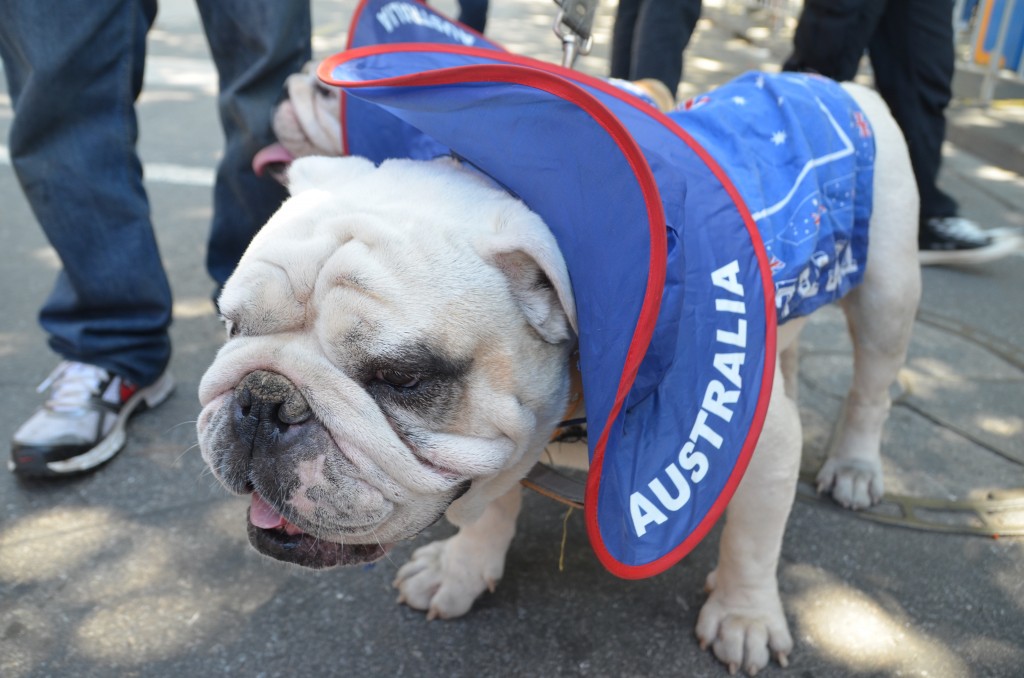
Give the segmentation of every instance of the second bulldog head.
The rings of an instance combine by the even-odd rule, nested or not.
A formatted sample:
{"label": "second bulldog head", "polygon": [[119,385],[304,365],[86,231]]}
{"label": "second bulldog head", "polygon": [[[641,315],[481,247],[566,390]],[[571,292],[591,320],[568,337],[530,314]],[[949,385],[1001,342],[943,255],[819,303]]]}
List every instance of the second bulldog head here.
{"label": "second bulldog head", "polygon": [[[315,155],[337,157],[347,155],[341,124],[341,93],[338,88],[324,84],[315,74],[319,61],[309,61],[302,70],[287,77],[283,99],[275,106],[272,116],[272,128],[277,141],[259,151],[253,159],[253,171],[260,176],[270,176],[283,184],[287,181],[289,164],[297,158]],[[652,77],[619,84],[634,94],[647,99],[662,112],[671,111],[675,106],[673,95],[663,83]]]}
{"label": "second bulldog head", "polygon": [[283,99],[275,106],[272,116],[272,128],[278,141],[259,151],[253,159],[253,169],[257,175],[268,175],[282,183],[286,181],[288,167],[294,159],[313,155],[338,156],[345,155],[340,123],[340,90],[323,84],[316,75],[317,61],[309,61],[299,73],[292,74],[286,79]]}
{"label": "second bulldog head", "polygon": [[392,542],[414,536],[446,513],[456,525],[475,519],[484,506],[519,480],[533,464],[565,406],[568,388],[567,361],[575,340],[573,302],[564,264],[548,228],[519,202],[453,161],[390,161],[379,167],[357,158],[310,158],[297,161],[288,172],[292,196],[256,237],[218,300],[230,336],[200,383],[199,447],[217,478],[232,492],[252,495],[248,530],[254,547],[273,557],[317,568],[380,558]]}

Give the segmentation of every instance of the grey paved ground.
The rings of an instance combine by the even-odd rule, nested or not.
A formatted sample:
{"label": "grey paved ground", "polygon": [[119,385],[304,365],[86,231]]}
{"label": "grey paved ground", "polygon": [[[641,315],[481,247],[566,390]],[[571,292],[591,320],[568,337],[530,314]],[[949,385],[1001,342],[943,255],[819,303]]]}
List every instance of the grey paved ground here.
{"label": "grey paved ground", "polygon": [[[420,614],[394,604],[389,583],[411,544],[372,568],[311,573],[264,560],[248,548],[243,530],[244,501],[228,496],[206,472],[195,447],[196,386],[222,335],[208,298],[211,286],[200,264],[210,207],[210,175],[220,144],[213,99],[215,80],[191,3],[165,1],[153,36],[146,94],[140,105],[143,150],[155,222],[177,299],[174,334],[177,393],[165,406],[134,421],[127,451],[95,475],[57,483],[29,484],[0,472],[0,676],[328,676],[722,676],[724,671],[692,638],[704,574],[713,564],[717,531],[674,570],[648,581],[624,582],[604,572],[589,550],[579,512],[568,517],[563,572],[558,567],[564,510],[541,496],[529,495],[503,583],[463,620],[427,623]],[[797,644],[790,670],[771,667],[763,676],[1020,676],[1024,665],[1024,540],[935,533],[887,526],[809,500],[796,504],[779,569],[784,600]],[[991,491],[1024,488],[1024,258],[1018,255],[978,270],[926,269],[923,306],[885,444],[891,493],[945,500],[986,498]],[[9,165],[0,152],[0,283],[4,291],[0,328],[0,438],[6,440],[39,403],[32,390],[54,365],[34,316],[57,266],[22,198]],[[1024,225],[1024,118],[1020,104],[1003,102],[987,113],[960,99],[951,111],[952,127],[942,182],[986,226]],[[704,20],[688,53],[686,91],[700,91],[750,67],[774,68],[785,52],[786,27],[772,33],[735,3],[707,1]],[[824,312],[811,325],[802,362],[807,467],[821,457],[848,373],[841,318]],[[495,0],[490,33],[519,52],[557,61],[549,0]],[[339,48],[353,3],[316,0],[317,52],[323,57]],[[598,46],[580,67],[604,75],[611,8],[602,8]],[[0,98],[0,131],[5,139],[11,116],[9,101]],[[957,84],[964,98],[977,95],[968,77]],[[440,524],[421,541],[450,532]],[[1007,525],[1024,523],[1020,513],[1004,518]]]}

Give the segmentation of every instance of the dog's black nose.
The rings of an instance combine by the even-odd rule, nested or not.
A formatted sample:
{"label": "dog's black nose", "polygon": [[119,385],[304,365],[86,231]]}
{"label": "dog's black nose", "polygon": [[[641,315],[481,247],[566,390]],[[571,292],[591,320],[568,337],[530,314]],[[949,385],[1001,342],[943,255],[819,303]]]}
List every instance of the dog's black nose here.
{"label": "dog's black nose", "polygon": [[282,375],[262,370],[248,374],[235,389],[235,396],[238,409],[236,413],[236,432],[240,443],[256,454],[272,448],[289,427],[306,422],[312,415],[308,403],[294,384]]}

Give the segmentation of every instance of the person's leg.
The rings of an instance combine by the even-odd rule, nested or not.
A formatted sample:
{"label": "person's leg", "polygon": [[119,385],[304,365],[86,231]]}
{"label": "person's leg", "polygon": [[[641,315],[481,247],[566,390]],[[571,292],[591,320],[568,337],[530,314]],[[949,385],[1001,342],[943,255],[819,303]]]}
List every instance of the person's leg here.
{"label": "person's leg", "polygon": [[272,179],[256,177],[251,168],[252,157],[260,149],[272,143],[271,114],[287,76],[298,71],[311,57],[311,20],[308,0],[197,0],[204,28],[219,75],[220,86],[219,109],[226,140],[225,152],[218,167],[214,198],[214,214],[208,246],[207,269],[219,287],[226,281],[252,238],[286,197],[286,191]]}
{"label": "person's leg", "polygon": [[613,28],[610,61],[610,77],[626,80],[631,79],[631,64],[635,31],[641,4],[641,0],[619,0],[617,7]]}
{"label": "person's leg", "polygon": [[957,215],[957,203],[939,189],[936,183],[941,162],[941,150],[945,135],[945,110],[951,99],[954,68],[954,41],[952,21],[952,0],[904,0],[890,3],[870,44],[870,52],[876,87],[888,105],[907,141],[921,200],[921,220]]}
{"label": "person's leg", "polygon": [[1008,229],[983,230],[975,223],[958,215],[958,206],[954,199],[937,186],[946,126],[945,111],[951,99],[955,57],[952,21],[952,0],[906,0],[902,2],[890,2],[869,47],[877,88],[889,106],[907,141],[920,197],[919,258],[922,265],[945,264],[981,264],[1018,251],[1021,245],[1020,235]]}
{"label": "person's leg", "polygon": [[135,150],[137,131],[134,103],[142,85],[146,35],[156,13],[155,1],[95,0],[68,3],[58,0],[19,0],[0,4],[0,47],[15,113],[9,136],[11,161],[30,205],[64,266],[39,316],[52,348],[65,359],[45,382],[49,394],[44,404],[13,433],[9,469],[21,475],[46,476],[76,473],[92,469],[112,458],[125,444],[125,424],[134,411],[163,402],[174,387],[166,368],[170,355],[171,294],[152,229],[140,163]]}
{"label": "person's leg", "polygon": [[14,0],[0,4],[0,48],[15,113],[9,136],[10,159],[32,209],[64,266],[39,316],[52,348],[66,359],[95,365],[144,386],[153,382],[162,374],[171,356],[167,330],[171,317],[171,294],[150,222],[149,207],[135,146],[137,131],[134,102],[141,88],[146,34],[156,13],[155,1],[93,0],[84,3],[55,0]]}
{"label": "person's leg", "polygon": [[792,52],[783,65],[783,70],[815,72],[840,81],[850,81],[856,76],[860,62],[875,30],[886,4],[886,0],[805,0],[794,35]]}
{"label": "person's leg", "polygon": [[489,0],[459,0],[459,10],[458,21],[482,34],[485,30],[488,11]]}
{"label": "person's leg", "polygon": [[906,138],[920,196],[919,259],[922,265],[945,264],[979,264],[994,260],[1019,250],[1021,240],[1019,234],[1006,229],[983,230],[975,223],[958,215],[958,206],[954,199],[937,186],[946,126],[945,111],[951,99],[955,57],[952,21],[952,0],[907,0],[902,2],[890,2],[870,46],[870,51],[877,89],[884,98]]}
{"label": "person's leg", "polygon": [[683,62],[683,52],[700,17],[701,0],[646,0],[641,5],[634,34],[629,79],[634,80],[652,78],[662,81],[674,97],[682,78]]}

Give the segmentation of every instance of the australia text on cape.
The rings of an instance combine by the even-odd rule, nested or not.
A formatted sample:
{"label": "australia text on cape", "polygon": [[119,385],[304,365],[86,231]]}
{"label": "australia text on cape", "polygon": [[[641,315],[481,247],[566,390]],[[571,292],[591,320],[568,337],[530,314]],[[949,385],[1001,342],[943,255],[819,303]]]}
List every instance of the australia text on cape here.
{"label": "australia text on cape", "polygon": [[416,25],[432,29],[466,46],[472,46],[476,41],[473,35],[450,22],[424,9],[405,2],[390,2],[382,7],[376,14],[376,19],[390,34],[403,25]]}
{"label": "australia text on cape", "polygon": [[[723,445],[723,437],[714,429],[712,415],[725,422],[732,420],[733,412],[729,407],[739,401],[742,385],[740,370],[746,359],[746,310],[743,285],[739,281],[739,262],[734,260],[711,273],[712,284],[725,294],[715,300],[717,312],[734,316],[727,321],[734,330],[717,329],[716,340],[721,350],[715,353],[713,365],[723,379],[713,379],[707,384],[701,407],[690,430],[689,439],[682,447],[676,460],[671,461],[663,471],[675,488],[674,496],[665,486],[659,475],[648,483],[649,493],[635,490],[630,497],[630,514],[637,537],[643,537],[652,523],[659,525],[667,521],[667,513],[675,512],[687,504],[691,497],[690,483],[698,484],[705,478],[710,464],[708,455],[696,449],[700,446],[706,450],[705,443],[717,450]],[[683,474],[684,470],[689,472],[689,484]]]}

